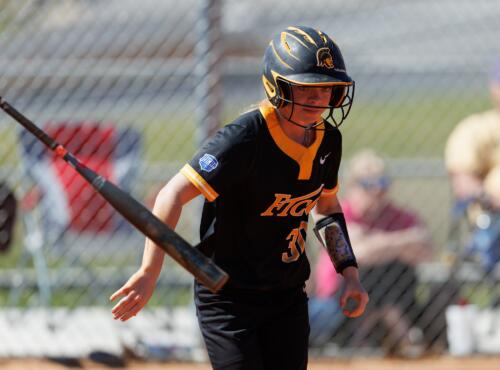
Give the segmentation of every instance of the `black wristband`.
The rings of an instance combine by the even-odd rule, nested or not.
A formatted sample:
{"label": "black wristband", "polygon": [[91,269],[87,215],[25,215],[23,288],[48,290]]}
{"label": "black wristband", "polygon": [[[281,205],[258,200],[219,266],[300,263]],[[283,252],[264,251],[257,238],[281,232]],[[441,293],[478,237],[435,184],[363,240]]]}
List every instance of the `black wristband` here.
{"label": "black wristband", "polygon": [[333,258],[332,253],[331,246],[325,245],[334,265],[337,272],[341,274],[346,267],[352,266],[357,268],[358,266],[355,256],[353,252],[349,236],[345,219],[344,214],[339,212],[340,213],[334,213],[322,219],[317,222],[314,230],[317,235],[319,235],[319,230],[326,228],[330,225],[335,224],[339,227],[342,232],[344,238],[347,245],[347,249],[343,255],[344,259],[340,260],[337,258]]}

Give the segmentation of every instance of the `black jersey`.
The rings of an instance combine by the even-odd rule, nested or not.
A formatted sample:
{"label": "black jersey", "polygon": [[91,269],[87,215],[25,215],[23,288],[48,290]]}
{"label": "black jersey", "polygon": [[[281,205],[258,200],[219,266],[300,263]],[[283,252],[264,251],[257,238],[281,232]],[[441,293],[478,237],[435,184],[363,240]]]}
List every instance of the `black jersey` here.
{"label": "black jersey", "polygon": [[338,173],[341,156],[341,133],[336,129],[329,131],[316,131],[315,141],[307,148],[291,140],[282,130],[273,107],[263,103],[259,108],[242,115],[232,123],[222,128],[206,142],[190,162],[180,170],[206,197],[200,228],[201,250],[230,275],[228,286],[252,289],[284,289],[302,285],[309,278],[310,268],[305,251],[305,244],[308,215],[321,195],[336,194],[338,187]]}

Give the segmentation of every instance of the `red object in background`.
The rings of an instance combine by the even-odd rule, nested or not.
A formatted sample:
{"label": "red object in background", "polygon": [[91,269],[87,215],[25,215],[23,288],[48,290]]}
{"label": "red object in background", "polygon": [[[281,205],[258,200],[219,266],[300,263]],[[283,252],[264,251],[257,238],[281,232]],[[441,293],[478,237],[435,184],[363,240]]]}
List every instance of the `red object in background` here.
{"label": "red object in background", "polygon": [[[110,181],[114,182],[114,156],[117,144],[116,137],[116,131],[114,127],[100,125],[93,122],[58,124],[48,123],[45,127],[46,132],[73,154],[84,164]],[[80,176],[65,162],[54,155],[52,159],[52,163],[61,184],[65,191],[70,210],[70,229],[77,231],[90,231],[94,232],[107,231],[113,228],[113,216],[116,211]]]}

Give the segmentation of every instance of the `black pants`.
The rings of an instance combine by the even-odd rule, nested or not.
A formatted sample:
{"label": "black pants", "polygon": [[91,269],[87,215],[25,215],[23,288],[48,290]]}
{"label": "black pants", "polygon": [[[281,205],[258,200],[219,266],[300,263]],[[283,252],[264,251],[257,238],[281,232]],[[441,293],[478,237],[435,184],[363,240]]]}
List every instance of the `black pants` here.
{"label": "black pants", "polygon": [[200,328],[203,335],[212,366],[216,370],[307,370],[309,328],[307,296],[302,287],[290,290],[277,292],[233,291],[214,294],[200,284],[195,284],[195,300]]}

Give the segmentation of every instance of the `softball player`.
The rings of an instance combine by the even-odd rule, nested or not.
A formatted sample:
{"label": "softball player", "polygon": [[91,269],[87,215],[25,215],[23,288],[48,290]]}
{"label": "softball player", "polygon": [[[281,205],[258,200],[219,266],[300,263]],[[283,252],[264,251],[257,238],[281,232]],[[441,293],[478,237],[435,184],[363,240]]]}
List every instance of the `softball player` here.
{"label": "softball player", "polygon": [[[341,305],[345,306],[348,299],[353,298],[359,304],[351,311],[343,310],[348,317],[357,317],[363,313],[368,297],[359,280],[356,260],[351,248],[343,215],[336,196],[341,155],[341,135],[338,128],[349,112],[354,94],[354,83],[346,72],[342,55],[337,45],[323,32],[307,27],[288,27],[273,39],[265,52],[262,78],[267,98],[258,108],[244,114],[217,132],[159,193],[154,208],[154,213],[172,227],[175,227],[183,205],[201,193],[206,198],[201,219],[200,235],[201,239],[200,249],[230,275],[230,280],[220,292],[214,293],[196,282],[194,287],[198,319],[213,369],[277,369],[298,370],[307,368],[307,360],[309,327],[307,301],[304,285],[310,274],[310,267],[305,251],[306,231],[310,212],[317,221],[315,230],[328,251],[336,270],[344,276],[346,288],[341,297]],[[164,253],[151,242],[147,240],[142,266],[111,299],[124,295],[112,311],[116,319],[126,320],[135,315],[146,303],[151,296],[162,265]]]}

